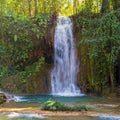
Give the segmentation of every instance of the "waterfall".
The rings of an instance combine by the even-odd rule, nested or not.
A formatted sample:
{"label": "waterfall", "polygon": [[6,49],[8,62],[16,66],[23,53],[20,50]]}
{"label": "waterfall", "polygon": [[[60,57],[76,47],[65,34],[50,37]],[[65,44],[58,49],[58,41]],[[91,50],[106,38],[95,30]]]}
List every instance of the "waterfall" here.
{"label": "waterfall", "polygon": [[51,80],[52,94],[55,95],[69,96],[73,96],[80,95],[80,90],[77,86],[76,84],[77,82],[77,65],[76,61],[75,48],[73,36],[72,29],[72,22],[70,18],[68,17],[61,16],[57,18],[57,25],[55,29],[54,42],[54,67],[51,73]]}

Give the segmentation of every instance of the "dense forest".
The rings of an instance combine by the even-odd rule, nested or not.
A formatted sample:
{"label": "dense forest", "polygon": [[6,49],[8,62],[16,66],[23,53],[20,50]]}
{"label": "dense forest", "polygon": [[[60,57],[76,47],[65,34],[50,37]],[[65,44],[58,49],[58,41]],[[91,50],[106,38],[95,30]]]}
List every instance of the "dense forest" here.
{"label": "dense forest", "polygon": [[78,84],[81,88],[82,92],[87,93],[102,94],[115,93],[115,95],[120,95],[120,0],[0,0],[0,88],[6,91],[14,93],[33,94],[46,93],[50,93],[50,71],[53,65],[53,56],[54,52],[53,48],[54,36],[54,31],[56,23],[56,19],[58,15],[70,16],[73,21],[74,30],[73,30],[76,43],[78,61],[80,61],[79,67],[78,80]]}

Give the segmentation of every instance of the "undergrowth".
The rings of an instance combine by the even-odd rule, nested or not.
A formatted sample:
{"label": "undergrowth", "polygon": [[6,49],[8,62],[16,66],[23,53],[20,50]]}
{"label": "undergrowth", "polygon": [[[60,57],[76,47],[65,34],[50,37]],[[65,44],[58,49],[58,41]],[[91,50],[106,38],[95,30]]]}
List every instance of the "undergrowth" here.
{"label": "undergrowth", "polygon": [[84,105],[70,106],[67,105],[60,102],[56,100],[49,100],[45,102],[44,102],[42,106],[42,110],[46,110],[55,111],[86,111],[89,109]]}

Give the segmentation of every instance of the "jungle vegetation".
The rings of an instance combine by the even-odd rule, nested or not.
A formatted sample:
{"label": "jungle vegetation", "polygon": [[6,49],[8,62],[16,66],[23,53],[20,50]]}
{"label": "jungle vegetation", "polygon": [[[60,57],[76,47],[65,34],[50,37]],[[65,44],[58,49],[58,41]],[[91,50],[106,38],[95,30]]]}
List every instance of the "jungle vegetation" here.
{"label": "jungle vegetation", "polygon": [[[78,83],[81,87],[82,91],[88,93],[105,93],[107,89],[110,93],[116,93],[116,91],[120,91],[119,89],[120,85],[120,0],[0,0],[0,86],[2,87],[1,83],[5,80],[9,81],[9,77],[14,76],[19,76],[19,80],[22,84],[26,84],[27,80],[31,77],[35,77],[35,76],[45,64],[53,64],[52,54],[48,52],[50,49],[51,53],[53,48],[53,43],[51,42],[50,37],[46,37],[48,26],[53,24],[55,22],[57,15],[61,15],[59,14],[70,16],[73,18],[74,28],[74,34],[76,41],[76,48],[78,48],[78,52],[80,63],[80,71],[78,77]],[[13,87],[17,83],[13,83]]]}

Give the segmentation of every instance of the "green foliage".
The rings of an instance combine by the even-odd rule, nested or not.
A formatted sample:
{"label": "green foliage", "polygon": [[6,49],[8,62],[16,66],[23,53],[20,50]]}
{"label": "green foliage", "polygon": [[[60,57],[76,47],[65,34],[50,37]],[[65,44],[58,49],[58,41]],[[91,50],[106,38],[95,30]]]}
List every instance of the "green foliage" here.
{"label": "green foliage", "polygon": [[[54,16],[58,15],[59,13],[63,15],[71,15],[75,14],[75,26],[77,29],[77,33],[79,33],[81,39],[79,43],[81,56],[81,62],[84,68],[83,72],[87,70],[87,71],[82,78],[87,81],[86,88],[95,91],[102,91],[103,87],[109,86],[109,81],[111,86],[115,86],[114,65],[118,64],[120,51],[120,15],[119,2],[115,1],[111,2],[108,0],[66,0],[40,0],[42,1],[34,0],[0,0],[0,60],[0,80],[15,74],[20,74],[22,78],[23,82],[25,82],[27,77],[29,77],[39,70],[41,66],[44,62],[43,58],[37,58],[37,60],[30,62],[28,66],[26,63],[32,56],[31,55],[34,49],[38,49],[39,46],[35,47],[42,42],[45,43],[44,38],[45,38],[46,30],[49,21],[49,17],[53,15]],[[39,49],[42,53],[41,57],[44,53],[43,46]],[[106,13],[101,15],[100,12]]]}
{"label": "green foliage", "polygon": [[[5,17],[1,17],[0,24],[1,29],[0,30],[0,65],[1,63],[0,70],[0,80],[2,80],[5,78],[10,76],[11,75],[17,74],[20,72],[22,72],[18,70],[22,68],[20,67],[23,66],[22,70],[24,68],[23,63],[29,59],[30,58],[31,50],[32,50],[34,46],[36,41],[41,41],[41,40],[45,35],[46,28],[47,26],[48,18],[46,15],[42,14],[37,16],[33,19],[25,18],[21,18]],[[28,74],[25,76],[32,74],[33,74],[33,69],[35,73],[41,65],[44,60],[42,57],[39,61],[35,63],[32,65],[36,67],[32,68],[31,67],[32,71],[28,70],[28,72],[26,67],[25,70],[26,72],[20,73],[23,74]],[[21,75],[24,76],[26,75]]]}
{"label": "green foliage", "polygon": [[9,77],[8,67],[2,66],[1,64],[0,68],[1,72],[0,70],[0,81],[4,79],[3,78],[7,77],[8,75]]}
{"label": "green foliage", "polygon": [[61,110],[66,110],[66,106],[65,105],[60,103],[59,101],[53,100],[49,100],[45,102],[42,107],[43,110],[51,110],[55,111],[59,110],[63,111]]}
{"label": "green foliage", "polygon": [[40,69],[43,64],[45,64],[45,62],[44,57],[41,57],[38,61],[33,63],[32,65],[28,66],[25,67],[25,70],[19,73],[21,77],[21,79],[24,83],[26,80],[26,78],[31,77],[29,76],[36,74],[34,73],[40,72]]}
{"label": "green foliage", "polygon": [[29,17],[33,17],[40,14],[45,14],[50,15],[56,12],[60,12],[64,14],[64,13],[68,14],[72,14],[72,12],[73,6],[71,1],[61,0],[63,1],[57,0],[43,0],[39,1],[35,0],[28,0],[30,1],[24,0],[13,0],[15,1],[11,0],[7,0],[3,1],[0,1],[0,8],[3,8],[1,9],[0,10],[1,15],[10,16],[14,16],[21,17],[25,16]]}
{"label": "green foliage", "polygon": [[[82,32],[83,38],[83,40],[79,42],[82,44],[86,44],[90,45],[89,51],[92,58],[92,56],[94,57],[99,55],[99,53],[102,53],[106,58],[109,61],[115,62],[116,56],[118,53],[120,49],[120,31],[120,23],[117,17],[114,12],[111,13],[106,15],[100,18],[96,19],[87,19],[81,20],[85,22],[81,23],[83,28]],[[87,36],[88,38],[89,39],[84,39],[84,36]]]}
{"label": "green foliage", "polygon": [[1,81],[10,76],[18,73],[18,70],[13,67],[3,66],[5,65],[0,65],[0,81]]}
{"label": "green foliage", "polygon": [[[119,58],[120,48],[120,26],[119,15],[118,17],[119,10],[117,10],[117,11],[104,14],[105,15],[101,16],[100,15],[94,18],[95,15],[93,15],[89,19],[88,16],[80,17],[78,17],[79,21],[80,22],[75,24],[78,25],[79,23],[82,27],[82,40],[79,42],[81,47],[82,52],[85,52],[83,56],[82,55],[82,60],[83,64],[88,64],[89,64],[89,66],[85,66],[88,70],[89,68],[87,75],[87,80],[89,83],[89,89],[91,89],[94,91],[98,91],[98,93],[103,91],[103,88],[109,85],[108,83],[110,80],[110,84],[112,88],[115,86],[114,66],[116,65]],[[86,63],[85,59],[87,59],[90,61]]]}
{"label": "green foliage", "polygon": [[88,110],[86,106],[82,105],[72,107],[67,105],[63,104],[56,100],[49,100],[45,102],[44,101],[42,108],[43,110],[47,110],[58,111],[87,111]]}

